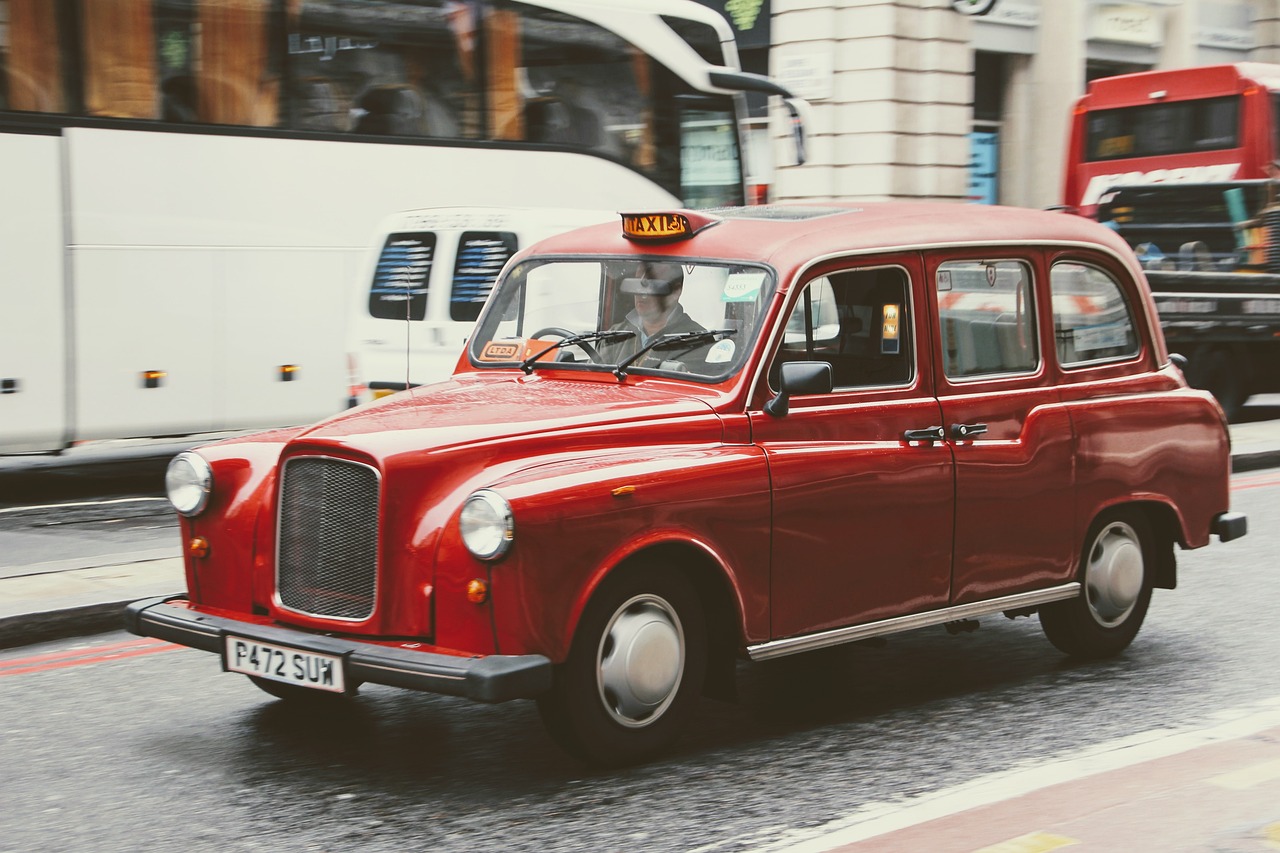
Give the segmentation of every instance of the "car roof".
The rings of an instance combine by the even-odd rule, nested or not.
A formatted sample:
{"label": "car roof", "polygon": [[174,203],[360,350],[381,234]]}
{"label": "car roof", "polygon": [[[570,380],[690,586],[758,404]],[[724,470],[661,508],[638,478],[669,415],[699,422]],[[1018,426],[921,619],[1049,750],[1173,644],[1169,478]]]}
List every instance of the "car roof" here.
{"label": "car roof", "polygon": [[855,204],[782,204],[686,211],[692,217],[709,217],[719,220],[686,239],[655,243],[628,240],[622,236],[621,220],[571,231],[542,241],[532,247],[533,254],[634,254],[736,259],[771,264],[781,271],[800,267],[814,259],[832,255],[970,245],[1079,244],[1107,250],[1136,272],[1137,268],[1128,245],[1110,229],[1082,217],[1061,212],[953,203],[892,201]]}

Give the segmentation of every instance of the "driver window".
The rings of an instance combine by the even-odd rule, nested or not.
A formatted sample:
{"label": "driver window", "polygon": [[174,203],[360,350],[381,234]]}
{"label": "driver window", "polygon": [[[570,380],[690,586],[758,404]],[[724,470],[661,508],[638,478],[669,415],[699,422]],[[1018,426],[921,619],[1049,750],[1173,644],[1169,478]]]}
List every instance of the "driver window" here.
{"label": "driver window", "polygon": [[814,279],[805,286],[788,319],[783,343],[770,369],[770,384],[776,389],[781,363],[788,361],[824,361],[832,366],[833,382],[836,389],[907,384],[913,379],[914,371],[907,275],[900,267],[845,271]]}

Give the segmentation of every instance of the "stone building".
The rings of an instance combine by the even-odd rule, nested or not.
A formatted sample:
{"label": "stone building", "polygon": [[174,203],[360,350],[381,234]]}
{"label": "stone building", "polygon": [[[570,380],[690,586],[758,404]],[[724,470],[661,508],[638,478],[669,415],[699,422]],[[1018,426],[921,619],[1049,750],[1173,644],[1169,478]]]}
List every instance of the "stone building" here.
{"label": "stone building", "polygon": [[[813,112],[806,165],[791,166],[781,121],[774,115],[772,197],[776,200],[934,198],[1042,207],[1059,203],[1069,118],[1073,103],[1093,78],[1133,71],[1241,61],[1280,61],[1280,0],[996,0],[986,15],[961,14],[954,6],[983,4],[948,0],[771,0],[768,72],[810,99]],[[744,62],[751,66],[752,52],[745,51]]]}

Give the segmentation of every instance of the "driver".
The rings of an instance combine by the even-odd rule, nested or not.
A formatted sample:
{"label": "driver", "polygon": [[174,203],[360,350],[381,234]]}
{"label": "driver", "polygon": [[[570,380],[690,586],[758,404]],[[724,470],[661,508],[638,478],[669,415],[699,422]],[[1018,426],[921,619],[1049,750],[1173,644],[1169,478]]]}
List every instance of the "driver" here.
{"label": "driver", "polygon": [[[650,261],[640,264],[639,277],[622,279],[619,293],[633,298],[634,306],[622,321],[614,325],[611,330],[633,331],[635,336],[602,347],[602,357],[609,362],[617,363],[629,357],[658,335],[702,331],[706,329],[686,314],[679,300],[683,289],[683,272],[680,263]],[[664,357],[662,353],[653,352],[647,355],[641,362],[661,362]]]}

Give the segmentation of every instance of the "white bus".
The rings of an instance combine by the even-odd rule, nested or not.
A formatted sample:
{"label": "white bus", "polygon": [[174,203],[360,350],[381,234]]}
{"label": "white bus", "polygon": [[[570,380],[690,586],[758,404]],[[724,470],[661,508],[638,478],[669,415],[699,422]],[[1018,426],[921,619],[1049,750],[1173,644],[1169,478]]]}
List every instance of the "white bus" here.
{"label": "white bus", "polygon": [[441,206],[604,208],[738,204],[744,201],[743,91],[787,94],[767,79],[740,71],[732,32],[721,16],[688,0],[0,0],[0,453],[57,451],[83,441],[198,434],[308,422],[340,410],[348,402],[344,332],[350,295],[379,222],[392,211]]}

